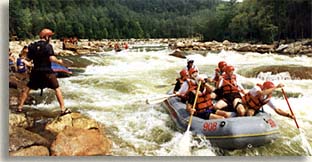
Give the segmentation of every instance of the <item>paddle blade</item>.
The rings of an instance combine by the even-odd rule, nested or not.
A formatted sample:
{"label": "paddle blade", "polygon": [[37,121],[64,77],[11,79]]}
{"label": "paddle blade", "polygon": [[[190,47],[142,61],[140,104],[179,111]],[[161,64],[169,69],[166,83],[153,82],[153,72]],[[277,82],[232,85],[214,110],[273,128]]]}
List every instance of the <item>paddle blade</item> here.
{"label": "paddle blade", "polygon": [[301,129],[299,129],[301,140],[302,144],[304,148],[310,157],[311,155],[312,157],[312,150],[310,145],[307,139],[306,138],[306,137],[303,130]]}
{"label": "paddle blade", "polygon": [[146,104],[155,104],[160,103],[171,97],[176,96],[176,94],[170,94],[172,95],[168,95],[156,98],[152,99],[146,99]]}
{"label": "paddle blade", "polygon": [[190,131],[186,131],[183,135],[179,141],[180,142],[176,145],[175,146],[171,153],[171,155],[178,156],[190,156],[191,154],[191,147],[192,137],[192,133]]}

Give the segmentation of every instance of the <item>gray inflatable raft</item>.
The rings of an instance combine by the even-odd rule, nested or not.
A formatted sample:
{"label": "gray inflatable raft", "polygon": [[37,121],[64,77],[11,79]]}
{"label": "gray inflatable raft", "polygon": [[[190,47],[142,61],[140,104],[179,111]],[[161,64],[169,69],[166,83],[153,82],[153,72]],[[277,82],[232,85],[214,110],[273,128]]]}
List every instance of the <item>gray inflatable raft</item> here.
{"label": "gray inflatable raft", "polygon": [[[276,122],[267,112],[261,112],[251,117],[235,117],[223,119],[218,119],[206,120],[193,116],[192,122],[190,130],[194,136],[203,136],[210,141],[212,145],[220,148],[227,149],[239,149],[249,147],[254,147],[261,146],[265,144],[269,143],[279,137],[279,130],[278,126]],[[190,116],[186,109],[186,105],[180,101],[180,97],[171,97],[163,102],[162,104],[166,109],[175,123],[178,129],[182,131],[186,131],[189,121]]]}

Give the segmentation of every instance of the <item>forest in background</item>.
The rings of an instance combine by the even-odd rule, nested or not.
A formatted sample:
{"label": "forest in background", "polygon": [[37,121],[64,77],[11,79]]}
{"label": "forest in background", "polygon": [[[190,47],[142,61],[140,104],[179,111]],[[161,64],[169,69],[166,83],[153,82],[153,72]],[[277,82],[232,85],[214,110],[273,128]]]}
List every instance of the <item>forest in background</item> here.
{"label": "forest in background", "polygon": [[199,37],[204,41],[210,41],[215,40],[219,41],[228,40],[238,42],[270,43],[274,41],[291,39],[292,40],[307,38],[312,38],[312,0],[243,0],[243,2],[238,2],[235,0],[224,1],[218,0],[10,0],[9,5],[9,38],[16,37],[20,39],[30,39],[38,37],[38,33],[42,28],[47,27],[55,31],[55,38],[73,37],[75,36],[81,39],[93,39],[97,40],[104,39],[152,38],[186,38]]}

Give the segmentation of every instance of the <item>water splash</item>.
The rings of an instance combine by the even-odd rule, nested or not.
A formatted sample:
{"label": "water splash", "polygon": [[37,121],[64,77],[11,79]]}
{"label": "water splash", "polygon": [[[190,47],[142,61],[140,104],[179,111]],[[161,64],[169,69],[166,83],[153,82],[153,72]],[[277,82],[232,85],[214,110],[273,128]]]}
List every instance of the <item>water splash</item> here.
{"label": "water splash", "polygon": [[183,135],[179,142],[174,148],[170,154],[172,155],[179,156],[190,156],[191,154],[191,149],[192,133],[190,131],[186,131]]}

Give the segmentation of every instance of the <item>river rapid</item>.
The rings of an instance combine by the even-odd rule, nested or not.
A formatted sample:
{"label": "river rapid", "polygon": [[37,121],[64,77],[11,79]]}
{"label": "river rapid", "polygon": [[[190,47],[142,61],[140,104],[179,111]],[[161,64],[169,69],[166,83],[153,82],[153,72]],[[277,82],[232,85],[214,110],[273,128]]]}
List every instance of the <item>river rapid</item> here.
{"label": "river rapid", "polygon": [[[105,124],[108,137],[113,141],[112,156],[171,156],[179,150],[178,145],[184,133],[177,130],[166,110],[160,104],[150,105],[146,104],[146,100],[164,95],[169,90],[174,87],[175,79],[179,76],[179,72],[186,64],[187,60],[167,55],[174,52],[167,48],[167,44],[141,44],[131,45],[129,50],[117,53],[113,51],[98,53],[93,55],[75,56],[74,61],[86,62],[90,63],[86,68],[74,69],[74,76],[59,79],[63,93],[66,107],[82,113],[95,119],[99,122]],[[303,156],[307,155],[301,143],[301,138],[293,120],[278,115],[267,106],[263,108],[277,120],[280,130],[280,137],[272,143],[259,147],[228,151],[212,147],[207,140],[191,138],[191,156],[221,156],[225,155],[246,156],[279,156],[283,155],[296,156]],[[212,76],[218,62],[223,60],[235,67],[237,72],[241,69],[251,69],[261,65],[303,65],[307,66],[312,65],[312,58],[302,56],[294,57],[272,54],[246,53],[242,54],[234,51],[222,51],[218,53],[208,53],[204,55],[194,52],[187,56],[192,57],[200,70],[200,74]],[[310,145],[312,144],[312,127],[311,114],[312,108],[310,104],[312,97],[312,80],[292,80],[284,73],[281,78],[270,74],[264,74],[254,78],[248,78],[238,75],[239,81],[244,85],[261,83],[266,79],[273,80],[275,84],[280,83],[286,84],[284,90],[290,94],[300,94],[289,98],[290,104],[297,118],[299,124],[304,131]],[[53,111],[59,110],[57,101],[53,97],[53,91],[46,89],[45,93],[52,97],[43,98],[44,102],[35,106],[39,109],[49,109]],[[274,97],[274,103],[279,107],[288,111],[288,107],[283,97]],[[31,93],[40,93],[38,90]]]}

